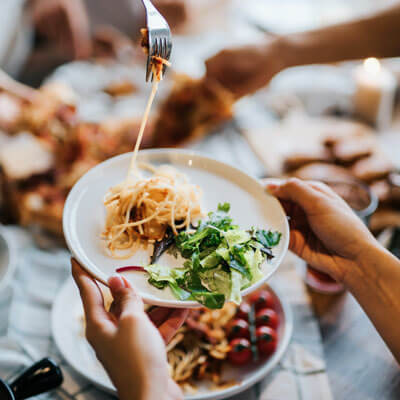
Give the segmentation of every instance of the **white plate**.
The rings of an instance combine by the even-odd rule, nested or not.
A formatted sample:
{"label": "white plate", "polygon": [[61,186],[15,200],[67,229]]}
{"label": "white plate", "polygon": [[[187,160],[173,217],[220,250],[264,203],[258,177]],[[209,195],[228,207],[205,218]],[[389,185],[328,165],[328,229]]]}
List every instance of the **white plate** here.
{"label": "white plate", "polygon": [[[63,287],[55,300],[52,311],[52,333],[56,344],[62,355],[76,372],[84,377],[101,389],[114,394],[116,393],[115,389],[85,338],[83,323],[83,310],[79,296],[78,289],[70,278]],[[293,320],[291,310],[286,301],[278,294],[276,290],[271,288],[271,292],[275,295],[278,314],[281,322],[278,331],[279,340],[277,349],[273,356],[266,361],[260,362],[247,367],[233,368],[225,367],[223,378],[236,380],[239,384],[226,389],[218,391],[209,389],[206,383],[199,384],[198,394],[185,396],[185,400],[214,400],[226,398],[244,391],[267,375],[283,356],[289,344],[293,329]]]}
{"label": "white plate", "polygon": [[[216,210],[218,203],[230,202],[231,206],[230,213],[235,223],[244,228],[256,227],[275,230],[282,233],[281,242],[273,250],[275,257],[261,266],[264,278],[241,293],[245,295],[260,286],[275,272],[287,251],[289,238],[289,229],[285,214],[278,200],[267,193],[258,181],[237,169],[223,163],[190,151],[176,150],[156,150],[145,150],[139,153],[138,161],[156,165],[167,164],[173,165],[186,174],[192,182],[199,185],[203,190],[203,204],[206,210]],[[69,194],[65,205],[63,219],[63,229],[67,244],[74,257],[94,276],[101,282],[106,283],[108,278],[118,267],[130,265],[149,265],[149,251],[141,250],[127,260],[117,260],[110,257],[107,253],[105,242],[100,237],[104,228],[105,212],[103,198],[109,188],[123,181],[128,171],[131,154],[127,153],[108,160],[93,168],[78,181]],[[178,301],[168,287],[163,290],[158,289],[148,283],[146,274],[139,272],[130,272],[125,275],[147,303],[156,305],[174,307],[195,307],[199,304],[194,301]],[[175,258],[164,254],[160,262],[166,265],[179,266]]]}
{"label": "white plate", "polygon": [[16,251],[12,240],[8,232],[0,226],[0,291],[4,289],[7,286],[11,279],[15,270],[17,264],[16,255]]}

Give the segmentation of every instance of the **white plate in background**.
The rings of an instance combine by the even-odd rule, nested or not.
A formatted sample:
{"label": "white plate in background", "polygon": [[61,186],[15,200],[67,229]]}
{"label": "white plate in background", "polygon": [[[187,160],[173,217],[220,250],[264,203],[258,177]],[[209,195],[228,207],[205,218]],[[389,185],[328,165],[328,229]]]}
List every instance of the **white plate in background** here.
{"label": "white plate in background", "polygon": [[[54,303],[52,311],[52,334],[56,344],[62,355],[76,372],[101,389],[110,393],[116,394],[116,391],[104,370],[84,336],[83,310],[77,287],[70,278],[61,289]],[[243,367],[231,367],[227,364],[224,369],[223,378],[227,380],[234,379],[238,384],[222,390],[217,391],[209,389],[211,383],[201,382],[198,386],[198,393],[185,396],[185,400],[214,400],[227,398],[244,391],[265,377],[282,358],[287,348],[291,338],[293,329],[293,319],[290,307],[281,295],[275,289],[270,287],[270,291],[274,295],[276,302],[276,310],[278,314],[280,323],[277,331],[279,340],[277,350],[269,359]]]}

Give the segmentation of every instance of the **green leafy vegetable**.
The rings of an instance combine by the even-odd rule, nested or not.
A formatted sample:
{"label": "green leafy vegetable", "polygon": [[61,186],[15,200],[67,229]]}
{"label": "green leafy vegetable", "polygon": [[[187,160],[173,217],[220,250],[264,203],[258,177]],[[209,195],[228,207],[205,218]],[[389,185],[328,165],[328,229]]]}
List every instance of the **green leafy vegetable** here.
{"label": "green leafy vegetable", "polygon": [[224,235],[224,239],[225,238],[229,247],[232,246],[249,242],[251,238],[250,234],[247,231],[238,229],[228,230]]}
{"label": "green leafy vegetable", "polygon": [[174,283],[178,280],[184,278],[187,269],[177,268],[172,268],[155,264],[153,264],[143,268],[150,274],[149,283],[154,285],[155,281],[160,287],[163,283],[165,287],[168,282]]}
{"label": "green leafy vegetable", "polygon": [[170,236],[155,253],[156,257],[168,248],[169,253],[175,251],[185,259],[184,268],[175,269],[156,264],[152,264],[145,268],[149,275],[149,283],[160,289],[169,286],[175,297],[181,300],[195,300],[209,308],[221,308],[226,300],[241,304],[241,290],[260,280],[263,275],[260,266],[265,260],[273,257],[271,249],[279,243],[282,233],[265,230],[253,229],[246,231],[233,224],[232,218],[228,214],[230,207],[229,203],[218,204],[217,212],[208,213],[208,218],[200,222],[193,233],[182,232],[173,238],[174,244],[170,245]]}
{"label": "green leafy vegetable", "polygon": [[268,248],[273,247],[279,244],[281,236],[281,232],[275,232],[263,230],[257,230],[256,233],[256,237],[259,242],[264,246]]}
{"label": "green leafy vegetable", "polygon": [[167,286],[169,282],[167,281],[157,281],[157,280],[150,277],[148,280],[149,283],[159,289],[163,289]]}
{"label": "green leafy vegetable", "polygon": [[231,255],[231,257],[229,263],[229,267],[239,272],[245,277],[249,280],[251,280],[251,275],[249,269],[244,265],[239,262]]}
{"label": "green leafy vegetable", "polygon": [[202,284],[207,290],[211,292],[215,292],[223,294],[227,298],[229,298],[231,291],[231,280],[230,273],[222,269],[222,267],[210,269],[200,272],[200,277]]}
{"label": "green leafy vegetable", "polygon": [[191,296],[191,293],[185,290],[180,287],[175,283],[170,282],[169,285],[176,298],[177,298],[182,301],[189,300]]}
{"label": "green leafy vegetable", "polygon": [[231,291],[227,301],[231,301],[239,305],[241,302],[241,292],[240,294],[242,287],[242,277],[240,273],[235,270],[231,270]]}
{"label": "green leafy vegetable", "polygon": [[222,308],[225,302],[225,297],[223,294],[215,293],[205,291],[203,292],[192,292],[192,298],[197,301],[201,304],[210,309],[218,309]]}
{"label": "green leafy vegetable", "polygon": [[218,211],[221,211],[227,213],[230,211],[230,204],[226,202],[224,203],[219,203],[218,206]]}

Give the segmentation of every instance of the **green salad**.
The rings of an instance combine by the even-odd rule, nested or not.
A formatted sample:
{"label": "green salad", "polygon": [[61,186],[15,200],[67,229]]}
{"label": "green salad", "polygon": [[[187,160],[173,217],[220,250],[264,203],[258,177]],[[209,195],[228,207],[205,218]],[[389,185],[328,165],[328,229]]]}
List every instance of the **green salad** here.
{"label": "green salad", "polygon": [[[176,298],[180,300],[194,300],[211,309],[217,309],[222,307],[226,301],[231,301],[237,304],[241,304],[241,291],[261,279],[263,274],[260,267],[265,260],[273,258],[272,248],[278,244],[281,238],[281,233],[253,228],[249,230],[244,230],[234,224],[229,214],[230,207],[228,203],[218,205],[217,211],[209,213],[207,219],[202,221],[194,228],[192,233],[182,232],[175,236],[170,232],[166,235],[165,239],[155,246],[154,253],[152,257],[152,264],[143,268],[149,275],[149,283],[160,289],[169,286]],[[167,250],[172,253],[181,255],[185,260],[183,268],[172,268],[164,266],[157,261],[162,253]]]}

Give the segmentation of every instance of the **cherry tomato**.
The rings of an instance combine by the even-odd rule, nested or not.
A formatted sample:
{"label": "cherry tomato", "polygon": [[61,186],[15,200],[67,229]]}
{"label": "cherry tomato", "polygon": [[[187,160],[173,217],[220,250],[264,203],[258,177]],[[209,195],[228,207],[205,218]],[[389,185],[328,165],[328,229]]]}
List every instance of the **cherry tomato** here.
{"label": "cherry tomato", "polygon": [[277,329],[279,323],[279,319],[277,314],[274,310],[266,308],[264,308],[257,311],[256,316],[256,326],[268,326],[274,329]]}
{"label": "cherry tomato", "polygon": [[255,292],[251,295],[249,300],[251,304],[254,304],[255,308],[257,311],[263,308],[274,308],[274,299],[272,295],[268,290],[264,289]]}
{"label": "cherry tomato", "polygon": [[276,350],[277,344],[277,335],[275,331],[271,328],[267,326],[261,326],[256,329],[257,347],[259,354],[264,356],[268,356],[272,354]]}
{"label": "cherry tomato", "polygon": [[231,349],[228,354],[228,358],[231,363],[235,365],[244,365],[250,362],[252,358],[251,344],[248,339],[242,338],[234,338],[230,343],[230,347]]}
{"label": "cherry tomato", "polygon": [[248,321],[250,310],[251,312],[251,308],[250,304],[245,301],[243,301],[240,305],[237,311],[237,317],[245,320]]}
{"label": "cherry tomato", "polygon": [[249,326],[248,322],[243,319],[238,318],[231,321],[228,327],[228,336],[231,338],[245,338],[250,339],[250,335]]}

